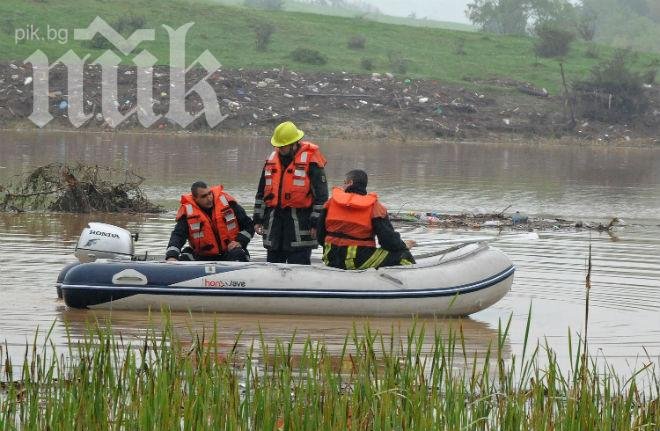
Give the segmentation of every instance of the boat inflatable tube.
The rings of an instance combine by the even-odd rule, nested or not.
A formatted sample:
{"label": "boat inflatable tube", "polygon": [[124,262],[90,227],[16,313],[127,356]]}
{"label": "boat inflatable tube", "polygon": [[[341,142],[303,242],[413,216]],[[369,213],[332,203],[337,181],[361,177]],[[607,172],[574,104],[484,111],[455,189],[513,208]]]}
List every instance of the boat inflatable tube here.
{"label": "boat inflatable tube", "polygon": [[[120,259],[101,259],[72,266],[66,271],[59,287],[66,305],[75,308],[134,310],[157,310],[168,308],[173,311],[198,311],[240,313],[335,315],[400,316],[418,315],[463,316],[485,309],[504,297],[513,284],[514,266],[505,254],[485,243],[470,243],[456,246],[418,259],[415,265],[349,271],[321,266],[290,265],[259,262],[142,262],[122,260],[123,252],[119,254]],[[132,241],[130,247],[122,250],[132,253]],[[97,253],[86,251],[86,255]]]}

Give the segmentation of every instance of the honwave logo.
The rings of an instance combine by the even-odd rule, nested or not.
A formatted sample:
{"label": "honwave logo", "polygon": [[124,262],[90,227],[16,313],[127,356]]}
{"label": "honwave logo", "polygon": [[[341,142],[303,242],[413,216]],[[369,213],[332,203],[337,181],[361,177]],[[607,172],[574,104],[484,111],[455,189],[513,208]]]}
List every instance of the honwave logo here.
{"label": "honwave logo", "polygon": [[246,287],[246,283],[244,281],[226,280],[225,281],[221,280],[214,280],[203,278],[204,287],[223,288],[221,287]]}
{"label": "honwave logo", "polygon": [[104,232],[102,231],[90,230],[89,234],[92,235],[108,237],[113,238],[119,238],[119,235],[114,233]]}

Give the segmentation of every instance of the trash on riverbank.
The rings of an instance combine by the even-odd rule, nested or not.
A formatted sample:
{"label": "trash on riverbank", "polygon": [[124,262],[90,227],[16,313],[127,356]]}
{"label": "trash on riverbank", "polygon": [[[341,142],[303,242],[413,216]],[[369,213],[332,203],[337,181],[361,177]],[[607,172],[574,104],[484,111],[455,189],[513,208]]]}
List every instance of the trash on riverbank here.
{"label": "trash on riverbank", "polygon": [[[151,96],[153,100],[141,105],[148,117],[155,116],[159,120],[149,123],[148,129],[175,131],[236,131],[267,134],[280,121],[293,120],[309,133],[370,136],[400,139],[424,138],[491,139],[501,134],[519,134],[525,137],[544,137],[555,139],[562,136],[593,140],[655,143],[660,129],[660,117],[652,113],[659,110],[656,102],[636,124],[610,124],[580,119],[581,127],[574,131],[566,130],[566,120],[562,111],[563,99],[534,84],[503,77],[489,79],[463,78],[472,88],[430,79],[413,79],[388,73],[375,75],[340,72],[296,72],[283,68],[262,70],[220,69],[208,76],[204,68],[193,68],[186,73],[186,84],[192,85],[204,80],[215,93],[203,99],[195,91],[185,97],[185,111],[199,114],[214,95],[225,120],[211,128],[202,114],[185,128],[162,116],[169,113],[173,87],[180,84],[170,81],[170,67],[160,65],[145,71],[150,80],[138,80],[141,72],[135,67],[120,65],[117,71],[117,100],[109,101],[119,114],[129,116],[119,124],[111,124],[109,112],[103,112],[102,67],[87,63],[82,71],[83,91],[75,99],[68,89],[68,70],[60,63],[49,70],[49,112],[54,118],[52,128],[71,128],[69,110],[83,112],[88,120],[78,128],[82,130],[116,128],[124,131],[144,127],[139,120],[138,91]],[[33,111],[34,88],[42,88],[45,82],[28,82],[34,78],[31,64],[19,66],[0,61],[0,128],[27,122]],[[660,88],[646,89],[653,101],[657,101]]]}
{"label": "trash on riverbank", "polygon": [[130,171],[110,168],[96,165],[92,166],[82,164],[72,165],[55,163],[39,167],[30,173],[5,186],[0,185],[0,211],[14,211],[18,212],[43,210],[61,212],[87,213],[92,212],[117,212],[158,213],[164,211],[162,207],[149,201],[141,188],[144,178]]}

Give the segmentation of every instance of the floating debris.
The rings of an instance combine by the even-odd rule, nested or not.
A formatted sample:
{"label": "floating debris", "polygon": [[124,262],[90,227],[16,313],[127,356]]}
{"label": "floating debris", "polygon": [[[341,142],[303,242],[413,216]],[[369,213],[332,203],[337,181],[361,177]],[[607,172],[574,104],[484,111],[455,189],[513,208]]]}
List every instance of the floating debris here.
{"label": "floating debris", "polygon": [[473,214],[469,213],[459,214],[443,214],[436,212],[428,212],[410,211],[408,212],[397,212],[389,213],[390,219],[399,223],[442,227],[444,228],[493,229],[536,230],[550,230],[586,229],[602,232],[612,232],[615,227],[623,225],[617,217],[613,218],[606,224],[595,222],[572,221],[560,218],[533,218],[517,211],[508,217],[503,212],[499,213]]}

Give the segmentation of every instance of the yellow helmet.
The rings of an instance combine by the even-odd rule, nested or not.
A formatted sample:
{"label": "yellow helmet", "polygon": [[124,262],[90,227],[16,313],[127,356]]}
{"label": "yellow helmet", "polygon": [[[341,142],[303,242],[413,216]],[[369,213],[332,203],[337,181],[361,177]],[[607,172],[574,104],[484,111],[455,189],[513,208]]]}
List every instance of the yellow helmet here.
{"label": "yellow helmet", "polygon": [[280,124],[276,127],[273,133],[271,140],[271,144],[275,147],[282,147],[293,144],[299,141],[304,136],[304,132],[296,127],[295,123],[288,121]]}

